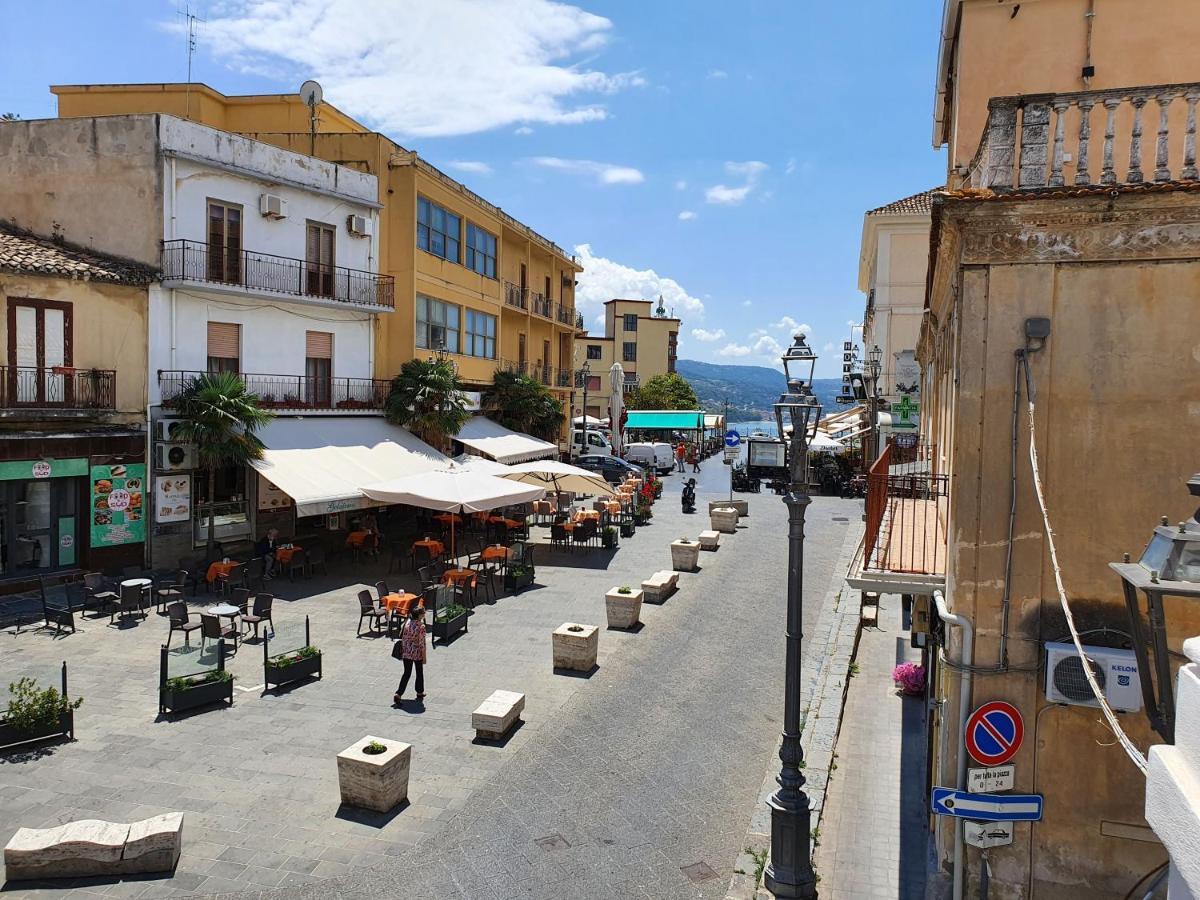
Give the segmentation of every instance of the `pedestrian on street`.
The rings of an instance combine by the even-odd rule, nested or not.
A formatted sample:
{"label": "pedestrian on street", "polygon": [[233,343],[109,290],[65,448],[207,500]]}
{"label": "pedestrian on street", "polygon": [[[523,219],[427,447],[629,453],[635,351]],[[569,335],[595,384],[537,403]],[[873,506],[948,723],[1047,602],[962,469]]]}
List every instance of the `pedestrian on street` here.
{"label": "pedestrian on street", "polygon": [[392,656],[402,661],[404,670],[394,700],[395,704],[400,704],[414,666],[416,670],[416,679],[415,683],[417,700],[422,700],[425,696],[424,687],[423,666],[426,659],[426,630],[424,622],[424,608],[415,605],[409,613],[409,617],[402,626],[400,640],[393,645]]}
{"label": "pedestrian on street", "polygon": [[692,466],[692,472],[696,473],[700,472],[699,459],[699,453],[697,448],[693,445],[689,454],[689,460]]}
{"label": "pedestrian on street", "polygon": [[686,451],[683,442],[680,442],[677,446],[675,451],[677,464],[677,471],[681,473],[685,471],[685,467],[684,463]]}

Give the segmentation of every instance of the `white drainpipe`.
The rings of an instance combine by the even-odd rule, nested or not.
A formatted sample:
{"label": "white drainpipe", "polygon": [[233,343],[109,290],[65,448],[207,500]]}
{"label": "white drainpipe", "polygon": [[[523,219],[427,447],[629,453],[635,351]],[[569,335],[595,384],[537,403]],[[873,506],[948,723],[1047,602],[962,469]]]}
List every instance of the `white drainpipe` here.
{"label": "white drainpipe", "polygon": [[[939,617],[947,624],[959,627],[962,631],[962,643],[959,658],[956,663],[961,667],[959,671],[961,679],[959,713],[956,731],[958,754],[956,787],[960,790],[966,790],[967,757],[964,745],[965,724],[970,712],[971,699],[970,692],[972,675],[968,667],[973,664],[973,626],[965,617],[949,612],[942,591],[935,591],[933,595]],[[955,818],[953,872],[953,900],[962,900],[965,876],[963,819]]]}

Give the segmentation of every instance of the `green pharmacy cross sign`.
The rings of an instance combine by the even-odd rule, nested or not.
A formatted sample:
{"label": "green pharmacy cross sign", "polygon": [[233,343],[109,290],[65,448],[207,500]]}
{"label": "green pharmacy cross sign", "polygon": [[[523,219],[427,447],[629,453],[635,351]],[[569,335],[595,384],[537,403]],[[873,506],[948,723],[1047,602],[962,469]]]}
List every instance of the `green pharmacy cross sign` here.
{"label": "green pharmacy cross sign", "polygon": [[905,394],[898,403],[893,405],[891,409],[897,417],[893,422],[893,427],[913,428],[917,427],[917,416],[919,412],[919,404],[913,401],[910,395]]}

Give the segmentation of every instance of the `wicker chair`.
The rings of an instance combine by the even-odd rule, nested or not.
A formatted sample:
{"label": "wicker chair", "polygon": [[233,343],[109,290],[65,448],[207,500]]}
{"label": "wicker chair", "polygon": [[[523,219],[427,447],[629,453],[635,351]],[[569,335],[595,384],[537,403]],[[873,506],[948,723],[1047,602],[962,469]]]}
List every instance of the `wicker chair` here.
{"label": "wicker chair", "polygon": [[380,622],[388,617],[388,611],[377,606],[376,600],[369,591],[364,589],[358,592],[358,599],[360,606],[360,616],[355,636],[361,636],[361,625],[364,620],[369,620],[369,629],[378,632],[382,631]]}
{"label": "wicker chair", "polygon": [[190,622],[190,613],[186,604],[181,601],[171,602],[167,607],[167,612],[170,624],[167,645],[169,647],[171,636],[174,632],[179,631],[185,634],[185,643],[189,642],[191,632],[202,627],[201,622]]}

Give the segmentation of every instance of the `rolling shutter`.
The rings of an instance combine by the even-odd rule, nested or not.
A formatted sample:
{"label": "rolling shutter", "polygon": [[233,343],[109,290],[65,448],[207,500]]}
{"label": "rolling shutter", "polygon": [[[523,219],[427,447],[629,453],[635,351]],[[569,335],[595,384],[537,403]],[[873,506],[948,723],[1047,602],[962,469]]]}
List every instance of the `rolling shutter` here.
{"label": "rolling shutter", "polygon": [[208,356],[223,359],[240,359],[240,324],[215,322],[211,321],[207,323]]}
{"label": "rolling shutter", "polygon": [[332,352],[333,334],[328,332],[306,331],[306,357],[313,359],[332,359]]}

